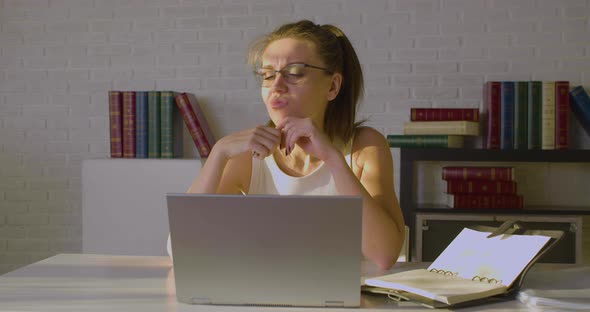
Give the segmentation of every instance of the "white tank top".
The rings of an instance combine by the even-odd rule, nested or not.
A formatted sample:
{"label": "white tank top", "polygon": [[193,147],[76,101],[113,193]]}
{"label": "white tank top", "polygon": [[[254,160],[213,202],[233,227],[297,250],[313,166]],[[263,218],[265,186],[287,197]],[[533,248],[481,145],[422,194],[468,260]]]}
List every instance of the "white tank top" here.
{"label": "white tank top", "polygon": [[[256,158],[252,158],[252,171],[249,190],[248,194],[263,194],[286,195],[337,195],[336,186],[332,175],[329,169],[323,162],[313,171],[307,175],[302,177],[295,177],[288,175],[281,170],[272,155],[261,160]],[[351,154],[344,156],[347,164],[351,165]]]}

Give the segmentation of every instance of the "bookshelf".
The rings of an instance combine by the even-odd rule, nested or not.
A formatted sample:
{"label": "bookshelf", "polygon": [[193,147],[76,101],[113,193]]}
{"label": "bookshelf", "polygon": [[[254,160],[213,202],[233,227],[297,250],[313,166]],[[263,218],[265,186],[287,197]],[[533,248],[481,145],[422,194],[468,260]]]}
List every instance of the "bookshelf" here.
{"label": "bookshelf", "polygon": [[433,161],[438,162],[501,162],[512,163],[516,162],[539,163],[590,163],[590,150],[485,150],[481,149],[409,148],[400,148],[400,204],[406,224],[411,228],[411,234],[410,241],[414,241],[416,237],[416,214],[443,214],[452,219],[461,215],[469,214],[475,216],[508,215],[545,215],[549,217],[590,215],[590,206],[565,206],[561,205],[551,206],[529,206],[525,204],[525,209],[451,209],[445,205],[417,204],[416,195],[417,186],[416,169],[419,162]]}

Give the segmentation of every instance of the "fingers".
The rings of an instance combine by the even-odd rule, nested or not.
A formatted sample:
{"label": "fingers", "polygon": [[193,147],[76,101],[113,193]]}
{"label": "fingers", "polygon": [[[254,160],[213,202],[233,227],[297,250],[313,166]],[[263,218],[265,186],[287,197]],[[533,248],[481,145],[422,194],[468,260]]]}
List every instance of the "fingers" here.
{"label": "fingers", "polygon": [[251,150],[253,157],[261,159],[270,155],[277,145],[279,145],[281,140],[281,131],[277,129],[263,126],[257,126],[254,130],[249,143],[249,150]]}

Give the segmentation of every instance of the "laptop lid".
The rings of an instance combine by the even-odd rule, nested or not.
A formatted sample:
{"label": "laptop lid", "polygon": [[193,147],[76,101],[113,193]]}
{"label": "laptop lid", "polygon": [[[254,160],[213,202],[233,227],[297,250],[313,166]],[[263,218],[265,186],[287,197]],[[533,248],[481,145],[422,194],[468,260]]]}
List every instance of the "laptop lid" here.
{"label": "laptop lid", "polygon": [[293,306],[331,306],[358,307],[360,303],[361,239],[362,204],[359,196],[303,196],[254,195],[167,194],[167,199],[177,297],[180,302],[195,304],[260,305]]}

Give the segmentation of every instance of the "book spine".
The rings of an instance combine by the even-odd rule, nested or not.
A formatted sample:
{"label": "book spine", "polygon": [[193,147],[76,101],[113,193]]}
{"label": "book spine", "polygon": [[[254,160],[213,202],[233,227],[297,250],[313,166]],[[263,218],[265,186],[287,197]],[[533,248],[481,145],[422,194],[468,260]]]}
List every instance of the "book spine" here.
{"label": "book spine", "polygon": [[110,136],[110,152],[111,158],[120,158],[123,156],[122,133],[123,133],[122,128],[122,93],[119,91],[109,91],[109,114]]}
{"label": "book spine", "polygon": [[514,149],[528,149],[528,138],[527,129],[528,131],[527,122],[528,118],[527,114],[528,100],[528,83],[525,81],[519,81],[515,83],[514,126]]}
{"label": "book spine", "polygon": [[174,158],[174,132],[173,128],[174,118],[174,113],[173,92],[169,91],[160,91],[160,146],[161,158]]}
{"label": "book spine", "polygon": [[475,136],[479,135],[479,123],[468,121],[417,121],[413,122],[405,122],[403,126],[403,133],[406,135],[458,135]]}
{"label": "book spine", "polygon": [[446,184],[445,188],[445,193],[452,194],[517,194],[517,185],[515,181],[495,181],[473,180],[443,180]]}
{"label": "book spine", "polygon": [[123,124],[123,158],[135,158],[135,135],[136,127],[135,123],[136,115],[136,104],[135,102],[136,96],[135,92],[131,91],[123,91],[123,114],[122,118]]}
{"label": "book spine", "polygon": [[195,114],[207,141],[210,147],[212,148],[216,142],[216,140],[202,108],[198,101],[195,97],[188,93],[187,96],[192,103],[194,103],[193,107]]}
{"label": "book spine", "polygon": [[463,194],[459,195],[450,195],[447,203],[451,208],[460,209],[522,209],[524,205],[523,196],[519,195],[466,195]]}
{"label": "book spine", "polygon": [[569,125],[569,81],[556,81],[555,84],[555,149],[560,150],[568,149],[569,145],[569,138],[568,140],[569,133],[568,129]]}
{"label": "book spine", "polygon": [[555,81],[542,81],[542,124],[541,128],[542,140],[542,149],[546,150],[550,150],[555,149]]}
{"label": "book spine", "polygon": [[479,122],[479,109],[463,108],[411,108],[411,121],[472,121]]}
{"label": "book spine", "polygon": [[148,158],[160,158],[161,155],[160,150],[160,91],[149,91],[148,94]]}
{"label": "book spine", "polygon": [[204,158],[208,156],[211,150],[211,147],[208,142],[203,131],[194,111],[190,101],[186,93],[180,93],[175,96],[175,102],[187,128],[199,153],[201,158]]}
{"label": "book spine", "polygon": [[500,148],[504,150],[513,149],[514,133],[514,121],[515,83],[512,81],[501,81],[501,103],[500,107],[501,111],[500,130]]}
{"label": "book spine", "polygon": [[570,107],[574,115],[588,136],[590,136],[590,98],[582,86],[578,86],[570,91]]}
{"label": "book spine", "polygon": [[501,111],[500,107],[501,103],[501,83],[498,81],[488,81],[484,87],[484,99],[485,103],[484,105],[487,117],[487,123],[485,139],[484,141],[486,149],[500,149],[500,117]]}
{"label": "book spine", "polygon": [[528,140],[527,138],[528,145],[528,149],[541,149],[541,143],[542,105],[542,81],[529,81],[528,84],[528,106],[527,113],[528,117],[527,128],[528,128],[527,132]]}
{"label": "book spine", "polygon": [[148,113],[147,92],[143,91],[137,91],[136,94],[136,137],[135,135],[136,143],[136,158],[148,158]]}
{"label": "book spine", "polygon": [[476,180],[499,181],[514,181],[514,168],[510,167],[475,167],[447,166],[442,168],[442,180]]}
{"label": "book spine", "polygon": [[387,138],[389,147],[427,147],[450,148],[459,148],[463,147],[463,136],[433,135],[388,135]]}

